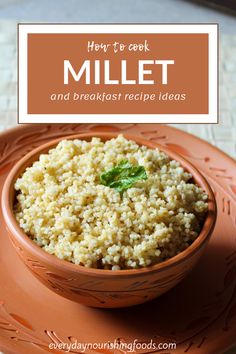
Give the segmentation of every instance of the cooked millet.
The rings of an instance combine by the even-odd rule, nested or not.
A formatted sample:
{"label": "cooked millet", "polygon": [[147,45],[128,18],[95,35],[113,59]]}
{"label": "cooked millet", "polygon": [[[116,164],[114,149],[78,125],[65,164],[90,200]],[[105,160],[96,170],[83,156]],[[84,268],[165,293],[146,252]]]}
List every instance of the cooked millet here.
{"label": "cooked millet", "polygon": [[[192,176],[182,168],[178,162],[172,160],[164,153],[156,149],[148,149],[120,136],[103,143],[99,138],[94,138],[89,142],[81,140],[63,140],[46,154],[40,155],[39,160],[25,170],[21,177],[16,180],[15,187],[17,194],[17,202],[15,206],[15,213],[17,221],[26,234],[47,252],[65,260],[88,267],[100,268],[116,270],[145,267],[165,260],[177,254],[187,248],[196,238],[199,234],[208,209],[207,196],[202,189],[192,182]],[[149,179],[136,182],[134,186],[121,194],[114,189],[101,184],[99,177],[101,173],[115,166],[124,159],[128,160],[132,165],[143,165]]]}

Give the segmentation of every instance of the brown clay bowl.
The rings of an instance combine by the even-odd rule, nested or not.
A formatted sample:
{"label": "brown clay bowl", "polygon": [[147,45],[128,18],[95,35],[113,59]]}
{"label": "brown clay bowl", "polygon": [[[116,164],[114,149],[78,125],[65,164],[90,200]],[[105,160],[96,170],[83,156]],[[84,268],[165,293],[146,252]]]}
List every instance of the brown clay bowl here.
{"label": "brown clay bowl", "polygon": [[[205,190],[209,197],[209,204],[208,213],[199,236],[187,249],[175,256],[159,264],[140,269],[115,271],[109,270],[87,268],[59,259],[55,256],[49,254],[42,249],[27,236],[19,226],[13,214],[13,205],[15,198],[14,184],[19,175],[38,158],[40,154],[47,153],[49,149],[55,146],[62,138],[51,141],[33,150],[24,157],[13,167],[4,184],[2,195],[2,208],[8,234],[17,252],[24,263],[33,274],[45,285],[54,292],[71,300],[88,306],[108,308],[117,307],[124,307],[143,303],[163,294],[180,282],[194,266],[202,254],[213,231],[216,219],[216,204],[213,192],[207,181],[196,168],[176,153],[155,143],[150,142],[137,137],[125,134],[126,138],[133,140],[140,145],[145,145],[150,148],[159,148],[172,158],[180,162],[183,167],[192,174],[195,182]],[[117,134],[109,133],[79,134],[67,137],[64,139],[80,139],[89,140],[94,136],[100,137],[104,141],[113,138]]]}

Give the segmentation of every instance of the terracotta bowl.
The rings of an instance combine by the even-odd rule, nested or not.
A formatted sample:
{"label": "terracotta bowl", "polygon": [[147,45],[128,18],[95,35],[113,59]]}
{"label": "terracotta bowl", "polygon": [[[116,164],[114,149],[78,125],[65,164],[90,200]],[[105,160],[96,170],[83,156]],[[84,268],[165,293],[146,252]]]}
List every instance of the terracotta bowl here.
{"label": "terracotta bowl", "polygon": [[[140,145],[145,145],[150,148],[159,148],[172,158],[180,162],[183,167],[192,174],[194,180],[209,195],[209,210],[200,234],[196,240],[185,250],[174,257],[159,264],[140,269],[112,271],[108,270],[87,268],[59,259],[55,256],[49,254],[42,249],[27,236],[19,226],[12,211],[15,198],[14,184],[19,175],[38,158],[40,154],[46,153],[59,142],[62,138],[54,140],[35,149],[22,158],[12,169],[5,182],[2,194],[2,209],[9,236],[17,252],[24,263],[33,274],[37,278],[50,289],[60,295],[72,300],[88,306],[108,308],[117,307],[124,307],[143,303],[163,294],[180,282],[194,266],[202,254],[212,233],[216,219],[216,204],[213,192],[206,180],[196,168],[177,154],[162,146],[131,135],[124,135],[128,139],[133,140]],[[92,134],[79,134],[67,137],[64,139],[78,139],[90,140],[94,135],[105,141],[117,136],[112,133],[94,133]]]}

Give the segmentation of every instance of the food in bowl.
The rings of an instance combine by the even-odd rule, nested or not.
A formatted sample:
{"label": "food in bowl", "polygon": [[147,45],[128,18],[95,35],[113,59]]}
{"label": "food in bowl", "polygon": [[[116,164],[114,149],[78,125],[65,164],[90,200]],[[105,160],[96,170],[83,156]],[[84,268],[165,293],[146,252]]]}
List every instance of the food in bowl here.
{"label": "food in bowl", "polygon": [[25,170],[15,183],[15,189],[17,193],[14,213],[20,226],[28,236],[47,252],[67,261],[87,267],[116,270],[142,268],[162,262],[176,255],[188,247],[199,235],[208,210],[207,195],[192,179],[192,175],[183,169],[177,161],[171,159],[163,152],[158,149],[151,149],[145,146],[140,146],[120,135],[104,142],[95,136],[91,141],[79,140],[63,140],[46,154],[41,154],[38,160]]}

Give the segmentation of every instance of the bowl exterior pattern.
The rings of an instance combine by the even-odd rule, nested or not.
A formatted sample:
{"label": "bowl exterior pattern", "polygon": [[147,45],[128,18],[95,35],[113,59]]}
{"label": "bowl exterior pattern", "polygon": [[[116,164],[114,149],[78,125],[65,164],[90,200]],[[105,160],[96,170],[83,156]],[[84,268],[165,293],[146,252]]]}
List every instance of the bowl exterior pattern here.
{"label": "bowl exterior pattern", "polygon": [[62,271],[50,263],[44,262],[33,253],[27,252],[18,241],[14,237],[8,229],[7,232],[15,249],[27,268],[36,276],[38,280],[50,289],[60,295],[68,299],[88,306],[106,308],[128,307],[146,302],[155,298],[165,293],[179,283],[190,272],[201,256],[207,243],[201,245],[197,252],[190,254],[188,258],[179,263],[175,263],[166,270],[159,272],[154,272],[147,274],[138,273],[134,276],[126,277],[116,275],[108,280],[102,274],[99,276],[92,273],[89,275],[80,274],[79,277],[77,272],[66,271]]}

